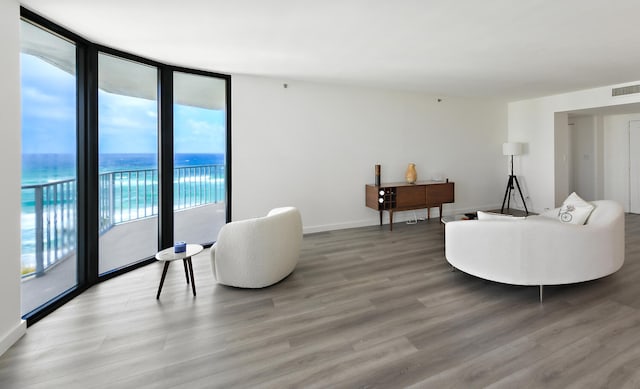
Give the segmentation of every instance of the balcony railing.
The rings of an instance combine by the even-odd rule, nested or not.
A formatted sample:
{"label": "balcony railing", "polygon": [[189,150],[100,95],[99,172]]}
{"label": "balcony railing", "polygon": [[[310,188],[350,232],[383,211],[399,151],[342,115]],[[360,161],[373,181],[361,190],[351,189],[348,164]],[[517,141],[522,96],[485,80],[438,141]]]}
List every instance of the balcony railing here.
{"label": "balcony railing", "polygon": [[[77,193],[76,180],[70,179],[38,185],[27,185],[22,187],[23,208],[22,213],[22,233],[23,277],[34,275],[41,276],[49,268],[75,253],[76,247],[76,207]],[[153,169],[108,172],[99,175],[99,231],[101,235],[118,224],[158,215],[158,169]],[[207,204],[225,201],[225,165],[203,165],[201,166],[174,168],[174,210],[181,210]],[[24,262],[35,262],[35,266],[25,266]]]}

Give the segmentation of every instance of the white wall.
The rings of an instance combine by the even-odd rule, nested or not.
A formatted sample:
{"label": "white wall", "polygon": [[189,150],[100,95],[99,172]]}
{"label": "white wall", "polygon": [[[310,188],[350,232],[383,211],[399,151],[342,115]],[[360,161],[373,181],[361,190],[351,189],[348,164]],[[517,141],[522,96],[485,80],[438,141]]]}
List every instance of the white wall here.
{"label": "white wall", "polygon": [[605,158],[605,197],[616,200],[624,207],[625,211],[629,212],[629,120],[640,120],[640,114],[628,114],[626,115],[608,115],[603,117],[605,137],[605,148],[604,152]]}
{"label": "white wall", "polygon": [[595,157],[594,155],[595,163],[595,183],[594,181],[595,191],[594,195],[595,199],[605,199],[605,176],[605,163],[606,159],[605,152],[605,138],[604,121],[602,115],[597,115],[594,117],[595,133],[595,145],[594,149]]}
{"label": "white wall", "polygon": [[592,108],[627,104],[640,102],[640,94],[635,94],[615,97],[611,96],[611,88],[621,86],[639,84],[639,81],[622,84],[533,99],[508,103],[508,132],[509,140],[528,143],[529,153],[522,156],[522,175],[526,178],[534,212],[539,212],[547,208],[551,208],[563,200],[562,195],[556,189],[555,156],[562,155],[563,150],[556,150],[555,139],[555,113]]}
{"label": "white wall", "polygon": [[570,118],[570,135],[571,143],[570,147],[571,157],[571,174],[569,192],[575,192],[588,201],[598,200],[596,188],[597,181],[596,172],[597,155],[596,150],[597,143],[596,120],[595,116],[590,115]]}
{"label": "white wall", "polygon": [[[556,113],[554,126],[555,128],[554,136],[555,140],[554,142],[555,160],[555,194],[555,199],[564,199],[569,195],[571,164],[570,135],[568,117],[567,113]],[[560,205],[556,202],[555,206]]]}
{"label": "white wall", "polygon": [[[416,163],[419,181],[436,176],[448,177],[456,183],[456,203],[445,206],[444,213],[500,207],[508,176],[504,168],[505,158],[501,152],[502,143],[506,141],[506,102],[445,98],[439,103],[436,97],[415,93],[301,82],[291,82],[251,76],[233,76],[232,185],[232,216],[234,220],[263,215],[271,208],[284,205],[294,205],[301,209],[305,232],[310,232],[377,224],[378,213],[364,206],[364,185],[374,181],[374,164],[382,164],[382,182],[402,182],[408,162]],[[413,212],[406,212],[397,219],[412,217]]]}
{"label": "white wall", "polygon": [[2,218],[0,225],[0,245],[2,252],[0,259],[0,354],[4,353],[25,331],[25,324],[20,318],[20,163],[20,138],[19,45],[19,6],[16,0],[0,0],[0,53],[0,73],[2,77],[2,86],[0,90],[0,117],[2,121],[2,142],[0,146],[0,166],[3,183],[2,196],[0,203],[0,214]]}

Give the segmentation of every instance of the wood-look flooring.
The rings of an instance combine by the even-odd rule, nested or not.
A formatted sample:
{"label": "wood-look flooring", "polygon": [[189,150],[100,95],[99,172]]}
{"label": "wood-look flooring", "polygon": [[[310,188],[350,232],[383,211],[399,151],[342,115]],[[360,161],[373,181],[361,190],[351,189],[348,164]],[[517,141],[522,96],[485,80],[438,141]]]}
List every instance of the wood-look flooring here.
{"label": "wood-look flooring", "polygon": [[163,266],[159,262],[95,286],[27,330],[27,334],[0,358],[0,388],[255,388],[316,387],[347,388],[368,387],[459,388],[520,388],[524,387],[615,388],[640,388],[640,215],[626,215],[626,262],[619,272],[603,279],[574,285],[545,287],[545,301],[538,302],[538,288],[498,284],[451,270],[443,255],[443,229],[437,219],[415,225],[397,224],[392,232],[378,226],[306,235],[299,264],[293,275],[271,287],[255,291],[215,285],[206,252],[193,258],[197,295],[193,297],[179,262],[170,267],[160,300],[154,299]]}

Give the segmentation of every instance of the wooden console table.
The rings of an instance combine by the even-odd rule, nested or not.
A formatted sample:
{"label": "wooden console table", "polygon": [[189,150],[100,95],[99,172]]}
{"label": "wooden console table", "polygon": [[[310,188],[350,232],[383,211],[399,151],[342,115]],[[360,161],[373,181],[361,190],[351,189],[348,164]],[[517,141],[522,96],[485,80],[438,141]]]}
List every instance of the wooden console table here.
{"label": "wooden console table", "polygon": [[380,225],[382,225],[383,213],[385,210],[389,212],[390,226],[391,231],[393,228],[393,212],[420,209],[427,209],[427,218],[430,219],[430,208],[438,207],[440,212],[440,217],[442,217],[442,205],[445,203],[454,203],[454,182],[422,181],[414,184],[402,183],[384,183],[379,186],[373,185],[366,185],[366,206],[380,212]]}

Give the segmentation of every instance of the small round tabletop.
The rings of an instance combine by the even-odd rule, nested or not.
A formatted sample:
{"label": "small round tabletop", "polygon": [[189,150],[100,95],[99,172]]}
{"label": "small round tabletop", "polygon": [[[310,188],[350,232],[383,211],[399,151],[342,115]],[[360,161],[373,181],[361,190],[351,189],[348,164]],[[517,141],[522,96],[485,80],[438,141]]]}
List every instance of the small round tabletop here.
{"label": "small round tabletop", "polygon": [[159,261],[170,261],[184,259],[191,257],[198,254],[203,250],[203,246],[198,244],[186,244],[186,252],[176,253],[174,251],[174,247],[167,248],[157,253],[154,257]]}

